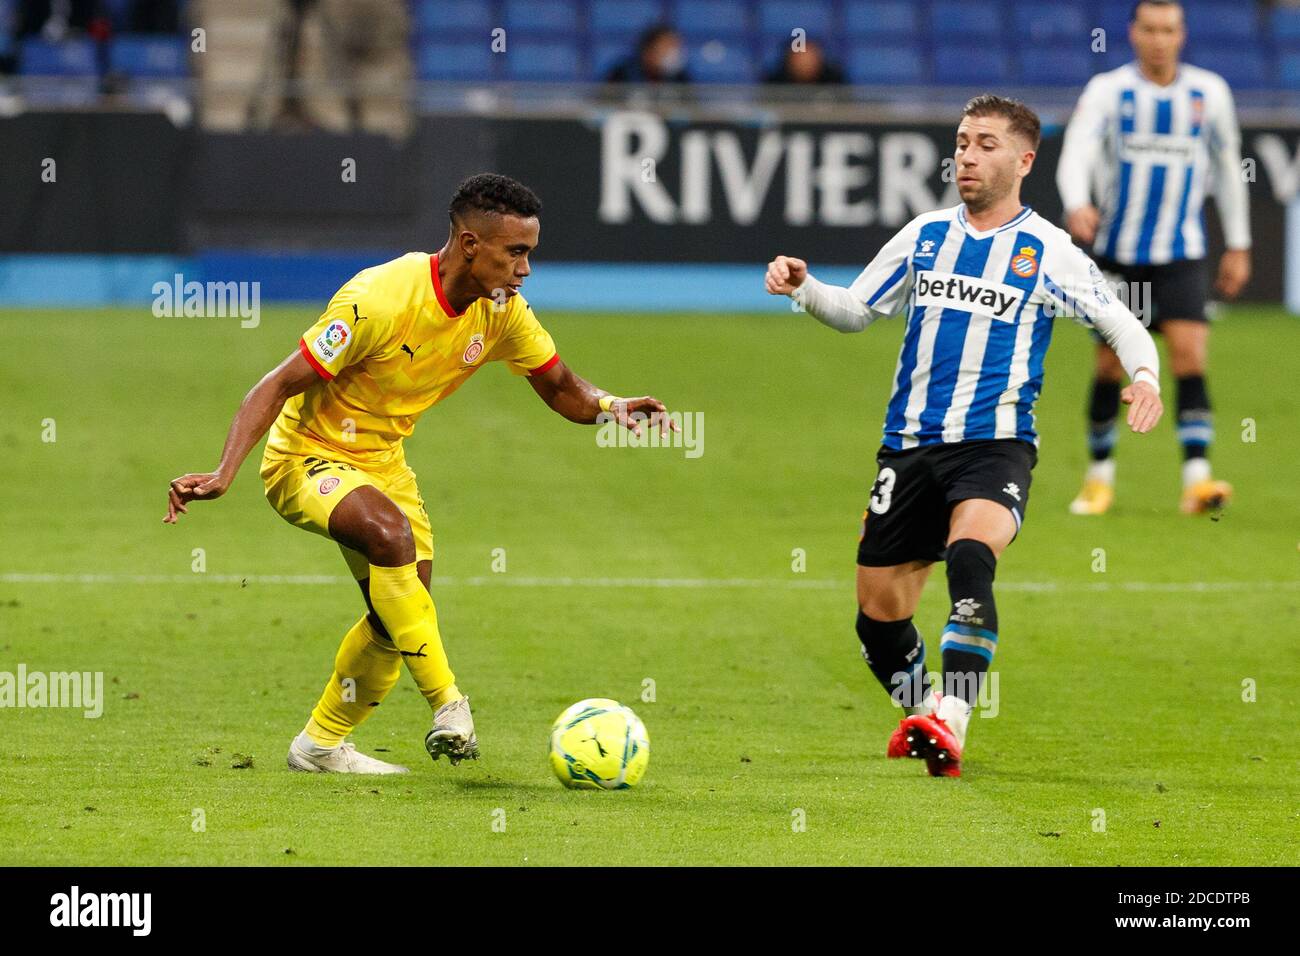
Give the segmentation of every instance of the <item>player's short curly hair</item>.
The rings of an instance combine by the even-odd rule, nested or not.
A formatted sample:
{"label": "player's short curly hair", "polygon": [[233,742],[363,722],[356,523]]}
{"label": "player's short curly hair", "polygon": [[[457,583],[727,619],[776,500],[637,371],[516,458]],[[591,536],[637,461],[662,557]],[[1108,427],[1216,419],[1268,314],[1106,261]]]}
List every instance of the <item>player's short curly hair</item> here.
{"label": "player's short curly hair", "polygon": [[449,207],[449,215],[454,220],[462,219],[470,211],[520,216],[525,218],[537,216],[541,210],[541,201],[530,189],[510,177],[492,173],[484,173],[469,177],[460,184],[452,197]]}
{"label": "player's short curly hair", "polygon": [[1027,139],[1035,153],[1039,148],[1041,141],[1041,123],[1036,113],[1022,102],[992,94],[983,94],[973,98],[966,103],[962,113],[963,118],[970,117],[1001,116],[1007,120],[1009,130]]}

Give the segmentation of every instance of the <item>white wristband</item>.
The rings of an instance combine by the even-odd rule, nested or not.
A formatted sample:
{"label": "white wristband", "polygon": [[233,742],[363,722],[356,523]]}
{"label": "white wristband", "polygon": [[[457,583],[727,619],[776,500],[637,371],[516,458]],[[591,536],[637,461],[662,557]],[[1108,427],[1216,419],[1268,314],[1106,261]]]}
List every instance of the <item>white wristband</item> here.
{"label": "white wristband", "polygon": [[1158,378],[1150,369],[1143,367],[1136,371],[1132,379],[1133,383],[1145,382],[1151,386],[1159,396],[1160,390],[1160,386]]}

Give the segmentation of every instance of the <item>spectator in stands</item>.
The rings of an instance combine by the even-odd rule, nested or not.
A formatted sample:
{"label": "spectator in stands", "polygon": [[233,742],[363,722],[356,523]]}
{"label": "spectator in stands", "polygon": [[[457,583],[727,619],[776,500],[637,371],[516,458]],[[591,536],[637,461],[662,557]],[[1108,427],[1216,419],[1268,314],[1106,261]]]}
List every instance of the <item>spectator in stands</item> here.
{"label": "spectator in stands", "polygon": [[685,51],[681,36],[671,28],[663,25],[650,28],[641,36],[635,57],[630,57],[614,67],[607,76],[607,82],[684,83],[689,79],[685,69]]}
{"label": "spectator in stands", "polygon": [[410,26],[406,0],[281,0],[276,44],[271,47],[265,94],[250,101],[250,125],[287,131],[322,129],[341,132],[358,128],[400,139],[410,132],[411,114],[407,91],[411,70],[408,39]]}
{"label": "spectator in stands", "polygon": [[58,42],[75,33],[88,33],[98,39],[99,31],[107,35],[108,23],[107,18],[98,0],[21,0],[18,16],[18,35],[22,37],[39,36],[51,42]]}
{"label": "spectator in stands", "polygon": [[780,65],[765,77],[765,82],[785,84],[843,84],[845,80],[842,68],[826,59],[822,46],[814,40],[806,39],[797,49],[792,45],[787,49]]}

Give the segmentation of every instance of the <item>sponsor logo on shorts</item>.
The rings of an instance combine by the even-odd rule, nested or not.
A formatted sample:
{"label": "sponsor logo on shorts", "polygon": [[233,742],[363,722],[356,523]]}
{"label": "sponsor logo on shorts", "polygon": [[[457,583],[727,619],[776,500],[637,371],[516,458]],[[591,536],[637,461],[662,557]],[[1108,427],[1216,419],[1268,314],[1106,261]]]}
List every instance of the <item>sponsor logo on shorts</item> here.
{"label": "sponsor logo on shorts", "polygon": [[1010,482],[1002,489],[1004,493],[1012,497],[1017,501],[1021,501],[1020,490],[1019,486],[1015,482]]}
{"label": "sponsor logo on shorts", "polygon": [[477,332],[471,338],[462,356],[462,364],[467,365],[474,364],[481,356],[484,349],[483,334]]}
{"label": "sponsor logo on shorts", "polygon": [[345,349],[351,334],[349,327],[341,321],[334,321],[321,332],[314,341],[313,348],[317,355],[327,363],[334,361]]}
{"label": "sponsor logo on shorts", "polygon": [[334,476],[328,476],[321,479],[318,486],[318,490],[321,495],[328,495],[338,487],[340,483],[340,479]]}

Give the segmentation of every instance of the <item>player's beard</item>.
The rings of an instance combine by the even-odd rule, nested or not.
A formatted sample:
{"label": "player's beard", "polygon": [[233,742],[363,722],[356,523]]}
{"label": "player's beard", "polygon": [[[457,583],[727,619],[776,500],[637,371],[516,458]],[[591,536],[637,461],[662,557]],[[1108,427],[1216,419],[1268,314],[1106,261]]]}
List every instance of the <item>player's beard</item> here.
{"label": "player's beard", "polygon": [[970,212],[979,213],[992,207],[1006,198],[1014,187],[1015,178],[1014,171],[1010,166],[1005,169],[995,170],[991,179],[978,185],[975,192],[971,195],[961,197]]}

